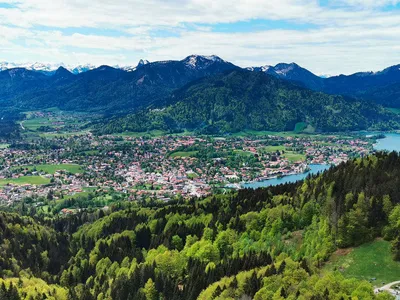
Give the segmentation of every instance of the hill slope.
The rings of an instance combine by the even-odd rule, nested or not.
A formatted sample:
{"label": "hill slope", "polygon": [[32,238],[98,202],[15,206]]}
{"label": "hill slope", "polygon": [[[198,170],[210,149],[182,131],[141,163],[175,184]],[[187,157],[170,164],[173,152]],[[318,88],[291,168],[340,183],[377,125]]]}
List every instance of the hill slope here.
{"label": "hill slope", "polygon": [[179,129],[202,130],[209,133],[218,132],[234,132],[246,129],[279,131],[294,130],[297,123],[305,123],[310,131],[335,131],[358,130],[374,127],[387,129],[398,126],[398,117],[378,106],[357,101],[339,96],[333,96],[311,91],[265,74],[261,72],[253,72],[242,70],[236,70],[194,82],[173,93],[163,104],[153,108],[124,118],[111,121],[107,126],[101,126],[101,132],[129,131],[144,131],[152,129],[175,130]]}
{"label": "hill slope", "polygon": [[16,107],[24,109],[36,109],[52,107],[58,107],[65,110],[121,112],[125,113],[139,107],[148,105],[167,96],[175,89],[179,88],[192,81],[200,78],[236,68],[235,66],[215,56],[208,57],[192,55],[180,61],[170,61],[142,64],[130,72],[105,66],[76,75],[61,67],[51,76],[47,76],[41,73],[24,69],[13,69],[0,72],[0,104],[9,107]]}
{"label": "hill slope", "polygon": [[307,88],[317,91],[321,91],[330,94],[346,95],[368,101],[371,101],[389,107],[400,107],[400,65],[392,66],[378,72],[359,72],[348,76],[344,75],[334,76],[327,78],[322,78],[305,69],[294,63],[289,64],[281,63],[275,66],[255,67],[249,69],[255,71],[260,71],[291,82],[299,84]]}
{"label": "hill slope", "polygon": [[[176,300],[217,299],[392,299],[383,295],[375,295],[371,283],[345,278],[340,272],[321,274],[319,269],[337,247],[357,246],[381,236],[390,241],[393,258],[400,261],[400,205],[399,200],[400,156],[396,153],[379,154],[347,162],[302,182],[255,190],[242,190],[237,192],[186,201],[156,202],[133,202],[117,203],[107,209],[93,212],[82,210],[73,215],[62,217],[57,214],[37,221],[7,213],[0,213],[0,277],[24,277],[31,272],[37,277],[62,286],[59,290],[68,289],[69,299],[172,299]],[[34,289],[46,284],[29,276]],[[14,287],[22,295],[23,281]]]}

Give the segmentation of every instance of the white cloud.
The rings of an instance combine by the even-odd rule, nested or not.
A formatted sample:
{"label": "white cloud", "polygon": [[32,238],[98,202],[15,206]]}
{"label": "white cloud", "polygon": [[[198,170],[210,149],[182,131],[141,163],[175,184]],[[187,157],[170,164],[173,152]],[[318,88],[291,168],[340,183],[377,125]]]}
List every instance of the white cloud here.
{"label": "white cloud", "polygon": [[[10,2],[16,7],[11,9],[0,8],[0,60],[61,62],[70,63],[118,64],[135,63],[142,57],[151,60],[180,59],[192,53],[205,54],[216,54],[241,66],[273,64],[283,61],[294,61],[318,73],[349,73],[360,70],[377,70],[400,61],[399,47],[400,43],[400,14],[396,11],[382,11],[380,7],[397,4],[400,0],[351,0],[331,1],[330,5],[322,7],[317,0],[239,0],[234,2],[225,0],[146,0],[100,0],[96,1],[78,0],[19,0]],[[311,24],[313,29],[283,30],[276,29],[239,33],[223,33],[211,31],[216,23],[231,23],[253,19],[284,20],[295,24]],[[78,27],[88,27],[101,30],[112,29],[120,34],[109,36],[94,33],[88,34],[79,33]],[[173,33],[172,37],[154,34],[155,30]],[[62,33],[64,28],[74,28],[76,32],[71,34]],[[49,26],[51,30],[38,30],[37,26]]]}
{"label": "white cloud", "polygon": [[112,0],[99,0],[95,1],[79,0],[71,0],[67,1],[59,0],[22,0],[15,3],[15,9],[0,9],[1,22],[27,27],[35,25],[40,25],[63,28],[68,27],[109,27],[113,28],[121,26],[141,27],[150,26],[176,26],[183,23],[199,23],[206,24],[227,23],[254,19],[291,20],[319,24],[337,22],[351,18],[362,18],[364,14],[340,9],[321,8],[316,0],[239,0],[235,1],[221,0],[217,1],[211,0]]}

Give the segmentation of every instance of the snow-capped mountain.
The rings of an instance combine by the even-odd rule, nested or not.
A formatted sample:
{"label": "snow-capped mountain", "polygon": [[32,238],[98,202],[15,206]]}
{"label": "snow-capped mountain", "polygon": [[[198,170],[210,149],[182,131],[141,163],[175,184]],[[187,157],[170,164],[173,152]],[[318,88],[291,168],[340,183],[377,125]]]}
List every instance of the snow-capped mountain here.
{"label": "snow-capped mountain", "polygon": [[[28,70],[41,72],[47,75],[53,75],[58,68],[62,67],[74,74],[78,74],[86,72],[97,68],[98,66],[91,64],[75,65],[77,66],[70,65],[66,65],[62,63],[53,64],[51,63],[20,63],[0,62],[0,71],[16,68],[23,68]],[[228,63],[216,55],[206,56],[196,55],[192,55],[187,57],[182,61],[187,68],[200,70],[205,69],[217,63]],[[138,70],[136,69],[151,63],[147,60],[141,59],[136,66],[128,65],[124,66],[114,65],[113,68],[118,69],[128,72],[132,72]],[[156,64],[162,64],[172,62],[170,61],[163,62],[156,62]]]}
{"label": "snow-capped mountain", "polygon": [[127,66],[119,67],[118,65],[118,68],[128,72],[132,72],[136,70],[138,68],[145,65],[149,64],[150,62],[147,60],[140,59],[137,65],[138,66]]}
{"label": "snow-capped mountain", "polygon": [[78,74],[83,73],[94,69],[98,66],[96,66],[92,64],[83,64],[85,65],[80,65],[73,67],[70,66],[66,67],[70,72],[74,74]]}
{"label": "snow-capped mountain", "polygon": [[256,67],[247,67],[246,69],[250,71],[259,72],[268,72],[269,70],[274,68],[275,67],[268,65],[264,65],[266,66]]}
{"label": "snow-capped mountain", "polygon": [[191,55],[191,56],[186,57],[183,61],[187,67],[194,69],[204,69],[217,62],[220,63],[225,63],[225,61],[219,57],[214,55],[208,56],[195,55]]}
{"label": "snow-capped mountain", "polygon": [[14,68],[18,67],[15,65],[17,64],[6,62],[0,62],[0,71],[2,71]]}
{"label": "snow-capped mountain", "polygon": [[321,90],[322,80],[324,80],[320,77],[303,68],[295,63],[280,63],[274,66],[267,65],[260,67],[251,67],[246,69],[253,71],[263,72],[270,75],[286,80],[294,82],[301,83],[305,86],[311,89],[317,90]]}
{"label": "snow-capped mountain", "polygon": [[41,72],[47,75],[51,75],[55,73],[56,70],[62,67],[68,70],[74,74],[78,74],[96,68],[96,66],[91,64],[80,65],[76,66],[68,66],[63,63],[41,63],[37,62],[33,63],[18,63],[4,62],[0,62],[0,71],[16,68],[23,68],[27,70],[36,71]]}
{"label": "snow-capped mountain", "polygon": [[15,68],[23,68],[27,70],[36,71],[41,72],[47,74],[52,74],[60,67],[64,67],[66,66],[62,63],[54,64],[38,63],[40,62],[30,63],[19,63],[4,62],[0,62],[0,70],[2,71]]}

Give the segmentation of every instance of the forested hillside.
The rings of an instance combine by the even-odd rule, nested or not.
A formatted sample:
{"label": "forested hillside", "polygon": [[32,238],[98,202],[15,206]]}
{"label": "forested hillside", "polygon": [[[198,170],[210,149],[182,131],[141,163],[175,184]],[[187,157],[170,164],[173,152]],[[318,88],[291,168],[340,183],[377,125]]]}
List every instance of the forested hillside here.
{"label": "forested hillside", "polygon": [[360,99],[363,101],[372,102],[388,107],[400,108],[399,90],[400,76],[399,65],[392,66],[378,72],[360,72],[350,75],[342,75],[323,78],[316,75],[294,63],[288,64],[281,63],[275,66],[255,67],[249,69],[253,71],[263,72],[294,83],[316,91],[324,92],[329,94],[344,95]]}
{"label": "forested hillside", "polygon": [[10,109],[4,109],[4,110],[0,112],[0,138],[3,138],[10,139],[19,137],[19,124],[17,124],[17,122],[21,117],[20,113],[18,110]]}
{"label": "forested hillside", "polygon": [[110,114],[119,113],[126,113],[140,107],[149,105],[158,100],[165,98],[174,90],[192,81],[200,78],[236,68],[233,64],[224,61],[218,57],[190,56],[180,61],[173,61],[157,62],[139,66],[135,70],[128,72],[108,66],[104,66],[76,75],[61,67],[50,77],[42,73],[19,68],[7,70],[0,72],[0,103],[3,107],[18,108],[26,110],[34,110],[53,107],[57,107],[61,109],[75,111],[99,111]]}
{"label": "forested hillside", "polygon": [[253,72],[242,70],[236,70],[194,82],[175,92],[164,102],[150,109],[126,117],[113,120],[106,125],[102,123],[97,127],[99,133],[107,133],[129,131],[144,131],[154,129],[173,131],[188,129],[197,130],[203,133],[223,133],[236,132],[245,129],[279,131],[289,131],[294,130],[297,124],[302,124],[307,131],[341,131],[370,129],[390,129],[399,127],[399,117],[385,110],[379,106],[339,96],[333,96],[308,90],[260,72]]}
{"label": "forested hillside", "polygon": [[119,203],[107,209],[90,213],[85,211],[65,217],[57,215],[43,219],[36,216],[34,211],[20,210],[33,217],[21,217],[8,213],[0,214],[1,277],[7,278],[0,290],[9,299],[28,299],[28,293],[34,299],[105,299],[236,299],[243,297],[250,299],[347,299],[351,297],[361,299],[392,299],[387,294],[374,295],[371,283],[342,277],[341,272],[320,274],[319,269],[336,248],[360,245],[377,237],[383,237],[392,242],[392,257],[400,261],[400,196],[398,187],[400,182],[400,156],[395,153],[378,155],[355,160],[333,168],[323,174],[299,183],[256,190],[243,190],[225,195],[217,195],[203,199],[174,202]]}

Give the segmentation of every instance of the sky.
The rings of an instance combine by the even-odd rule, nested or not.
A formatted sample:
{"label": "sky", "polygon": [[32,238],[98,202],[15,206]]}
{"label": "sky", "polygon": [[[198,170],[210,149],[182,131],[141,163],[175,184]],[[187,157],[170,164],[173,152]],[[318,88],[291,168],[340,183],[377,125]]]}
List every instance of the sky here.
{"label": "sky", "polygon": [[140,58],[151,61],[168,60],[180,60],[191,54],[209,55],[213,54],[242,67],[272,65],[282,62],[294,62],[320,75],[350,74],[359,71],[375,71],[400,63],[400,0],[216,0],[22,0],[0,0],[0,61],[20,63],[31,62],[78,64],[136,65]]}

